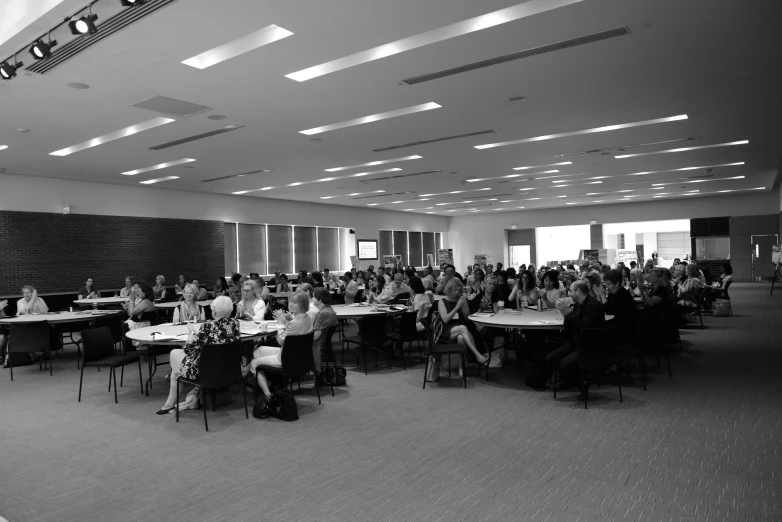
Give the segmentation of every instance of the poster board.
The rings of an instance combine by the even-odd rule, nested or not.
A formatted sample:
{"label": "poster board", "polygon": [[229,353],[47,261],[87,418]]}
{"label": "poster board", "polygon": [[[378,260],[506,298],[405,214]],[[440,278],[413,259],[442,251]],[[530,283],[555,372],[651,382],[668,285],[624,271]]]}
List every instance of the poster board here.
{"label": "poster board", "polygon": [[585,249],[581,251],[579,258],[584,259],[584,260],[588,262],[592,263],[600,261],[600,253],[598,249]]}
{"label": "poster board", "polygon": [[438,249],[438,264],[440,265],[445,264],[449,264],[454,265],[453,254],[453,249]]}
{"label": "poster board", "polygon": [[378,240],[366,240],[358,239],[357,242],[357,248],[358,260],[373,260],[378,259]]}
{"label": "poster board", "polygon": [[427,260],[427,265],[425,266],[433,267],[434,265],[434,255],[432,254],[426,254]]}
{"label": "poster board", "polygon": [[403,261],[401,255],[395,255],[395,267],[398,268],[403,269],[404,267]]}
{"label": "poster board", "polygon": [[634,261],[638,262],[637,252],[633,250],[617,250],[616,259],[616,263],[622,262],[628,267],[630,266],[630,262]]}
{"label": "poster board", "polygon": [[358,256],[354,255],[350,256],[352,267],[353,269],[360,270],[360,265]]}
{"label": "poster board", "polygon": [[[396,266],[397,256],[395,255],[384,255],[383,258],[384,267],[388,269],[389,268],[393,268]],[[401,260],[401,255],[400,258]]]}
{"label": "poster board", "polygon": [[486,266],[488,263],[488,255],[484,254],[475,254],[474,257],[473,265],[478,264],[482,270],[486,271]]}
{"label": "poster board", "polygon": [[772,246],[772,263],[776,265],[777,264],[782,262],[782,247],[778,245],[774,245],[776,246]]}

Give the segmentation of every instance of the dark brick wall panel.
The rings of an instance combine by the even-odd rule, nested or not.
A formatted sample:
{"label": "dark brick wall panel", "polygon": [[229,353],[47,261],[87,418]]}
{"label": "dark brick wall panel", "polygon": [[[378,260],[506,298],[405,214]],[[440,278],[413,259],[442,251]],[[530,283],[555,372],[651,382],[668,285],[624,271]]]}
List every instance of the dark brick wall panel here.
{"label": "dark brick wall panel", "polygon": [[191,279],[196,278],[211,286],[216,277],[224,275],[224,228],[222,222],[212,221],[72,214],[66,215],[47,213],[0,211],[0,295],[18,295],[23,284],[33,284],[40,293],[75,292],[82,286],[86,277],[93,277],[98,290],[120,289],[126,275],[153,283],[156,275],[165,275],[167,286],[172,286],[180,273]]}

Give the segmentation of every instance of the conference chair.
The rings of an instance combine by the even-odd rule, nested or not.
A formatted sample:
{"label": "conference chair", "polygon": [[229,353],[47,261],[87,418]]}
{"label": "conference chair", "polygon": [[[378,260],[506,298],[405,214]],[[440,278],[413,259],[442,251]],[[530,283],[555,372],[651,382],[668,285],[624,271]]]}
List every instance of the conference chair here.
{"label": "conference chair", "polygon": [[[601,374],[618,363],[615,348],[617,340],[617,334],[614,328],[585,328],[581,330],[578,345],[578,352],[580,380],[585,409],[588,409],[589,389],[589,381],[594,377],[599,389]],[[621,404],[623,401],[620,377],[617,373],[616,380]]]}
{"label": "conference chair", "polygon": [[412,343],[416,341],[418,348],[420,361],[423,362],[423,355],[421,347],[421,341],[426,342],[426,332],[418,332],[416,327],[418,311],[409,311],[401,314],[397,330],[393,334],[391,338],[394,342],[394,346],[399,348],[404,368],[406,369],[406,365],[404,349],[404,344],[407,343],[410,353],[413,350]]}
{"label": "conference chair", "polygon": [[[299,378],[303,375],[314,372],[315,368],[313,353],[313,346],[314,334],[311,332],[304,335],[290,335],[285,337],[281,354],[281,367],[263,365],[259,365],[256,369],[256,377],[259,372],[281,375],[283,379],[283,386],[287,388],[290,381],[292,390],[292,378],[295,377]],[[314,383],[318,399],[318,403],[321,404],[321,398],[317,378]],[[257,386],[256,388],[256,404],[257,402]]]}
{"label": "conference chair", "polygon": [[[336,381],[336,374],[337,370],[335,354],[333,350],[333,345],[332,341],[334,336],[338,329],[336,325],[328,328],[324,336],[322,336],[323,342],[321,352],[321,368],[317,369],[317,370],[322,372],[324,361],[327,367],[329,362],[331,361],[335,377],[334,381]],[[334,386],[335,382],[331,382],[330,384],[332,396],[334,396]]]}
{"label": "conference chair", "polygon": [[[386,314],[371,314],[363,317],[359,322],[359,331],[358,336],[348,336],[342,338],[342,362],[344,366],[344,356],[345,352],[351,345],[355,345],[359,349],[361,349],[364,359],[365,375],[368,375],[367,360],[367,349],[374,351],[376,356],[376,368],[378,363],[378,353],[383,350],[387,340],[386,333]],[[360,365],[360,359],[357,358],[357,365]],[[389,357],[389,369],[391,366],[391,361]]]}
{"label": "conference chair", "polygon": [[141,360],[139,354],[115,355],[115,342],[110,327],[102,326],[98,328],[86,329],[80,332],[84,350],[84,359],[81,367],[78,403],[81,399],[84,369],[88,367],[106,367],[110,368],[108,392],[110,392],[113,378],[115,400],[115,404],[118,403],[116,376],[116,368],[121,367],[121,377],[120,386],[124,385],[124,366],[137,362],[139,371],[139,378],[141,393],[144,394]]}
{"label": "conference chair", "polygon": [[426,358],[426,363],[424,373],[423,390],[426,386],[426,378],[430,362],[430,356],[439,357],[443,355],[447,355],[450,362],[450,356],[455,355],[461,357],[463,386],[467,389],[466,372],[466,359],[467,347],[454,341],[446,339],[440,339],[434,344],[434,336],[432,328],[432,318],[433,314],[436,310],[434,306],[429,311],[428,316],[428,320],[425,326],[427,339],[424,354]]}
{"label": "conference chair", "polygon": [[7,346],[11,380],[13,382],[14,378],[13,366],[14,358],[13,353],[25,353],[29,354],[43,352],[43,356],[39,361],[39,372],[43,369],[41,365],[48,361],[51,376],[52,374],[51,347],[51,340],[48,320],[39,322],[23,323],[14,323],[10,325],[10,338]]}

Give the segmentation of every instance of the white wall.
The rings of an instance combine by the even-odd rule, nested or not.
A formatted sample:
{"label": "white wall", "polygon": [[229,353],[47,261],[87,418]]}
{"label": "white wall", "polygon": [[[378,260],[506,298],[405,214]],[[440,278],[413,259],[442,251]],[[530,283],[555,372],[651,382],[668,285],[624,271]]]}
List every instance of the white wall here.
{"label": "white wall", "polygon": [[571,226],[539,227],[536,230],[536,266],[540,266],[551,261],[573,260],[579,258],[580,251],[591,247],[590,225],[569,225]]}
{"label": "white wall", "polygon": [[[358,239],[379,239],[378,230],[385,229],[438,232],[447,233],[449,225],[446,217],[316,203],[194,192],[143,186],[130,186],[18,175],[0,175],[0,210],[61,213],[64,206],[69,206],[71,213],[98,215],[127,216],[207,220],[246,223],[259,223],[354,228]],[[377,260],[361,261],[362,267],[377,264]]]}
{"label": "white wall", "polygon": [[559,208],[510,212],[480,213],[452,217],[446,247],[453,247],[456,265],[461,268],[467,265],[475,253],[487,253],[495,255],[495,260],[503,259],[507,263],[507,229],[511,229],[511,224],[517,224],[519,229],[566,225],[587,224],[593,219],[601,223],[618,223],[667,219],[687,219],[704,217],[739,216],[778,214],[780,210],[780,194],[769,192],[757,194],[702,197],[644,202],[621,203],[577,208]]}

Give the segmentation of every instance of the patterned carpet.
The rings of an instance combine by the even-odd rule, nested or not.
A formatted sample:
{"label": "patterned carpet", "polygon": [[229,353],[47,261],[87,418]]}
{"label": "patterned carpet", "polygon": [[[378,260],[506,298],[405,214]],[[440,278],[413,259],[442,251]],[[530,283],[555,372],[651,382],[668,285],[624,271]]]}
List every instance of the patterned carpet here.
{"label": "patterned carpet", "polygon": [[648,392],[636,381],[626,388],[622,405],[615,387],[603,386],[586,412],[571,391],[554,400],[550,392],[535,392],[521,384],[529,367],[498,369],[488,384],[471,371],[466,391],[457,380],[433,384],[422,390],[423,365],[363,372],[348,370],[348,386],[324,397],[320,407],[312,390],[298,392],[299,422],[245,419],[240,399],[210,415],[210,431],[205,433],[201,411],[186,412],[178,425],[173,416],[154,416],[168,389],[160,376],[150,397],[139,394],[136,370],[129,369],[116,406],[107,390],[108,372],[86,371],[83,401],[77,404],[78,378],[74,349],[56,358],[53,378],[32,366],[19,368],[12,383],[5,369],[0,376],[0,515],[11,522],[58,521],[356,521],[552,520],[750,521],[782,519],[780,371],[782,367],[782,289],[770,298],[767,284],[733,284],[734,318],[703,318],[707,328],[684,330],[685,351],[673,357],[673,377],[652,365]]}

